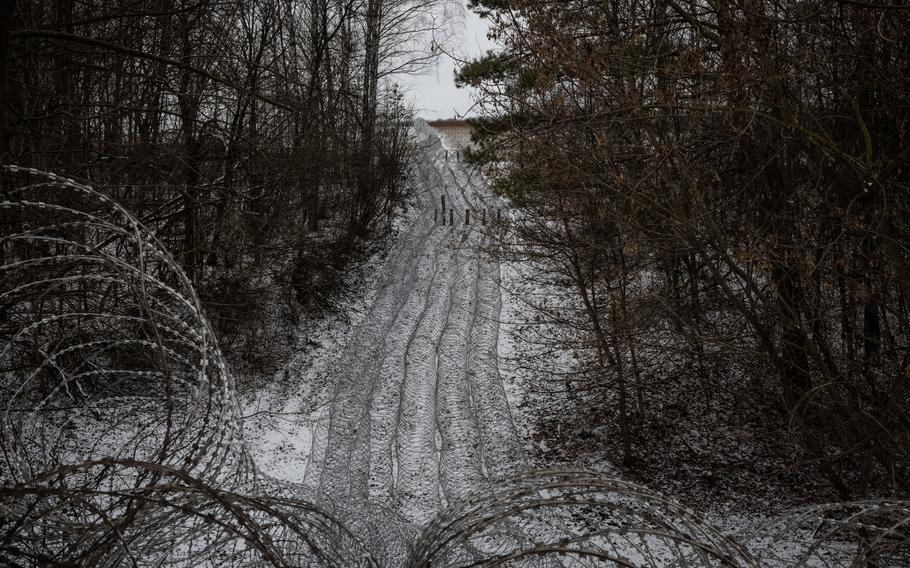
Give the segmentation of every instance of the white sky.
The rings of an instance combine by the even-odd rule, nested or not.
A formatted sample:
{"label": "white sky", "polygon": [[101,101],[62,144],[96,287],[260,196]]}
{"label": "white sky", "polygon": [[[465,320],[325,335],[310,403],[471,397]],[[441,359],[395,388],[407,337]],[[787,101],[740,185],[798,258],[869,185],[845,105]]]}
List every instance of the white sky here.
{"label": "white sky", "polygon": [[[466,114],[475,115],[478,113],[469,110],[473,103],[471,99],[471,89],[467,88],[457,89],[454,84],[454,74],[457,64],[448,56],[443,54],[437,64],[420,76],[403,76],[397,79],[408,100],[413,103],[418,115],[426,119],[447,118]],[[448,50],[456,58],[468,60],[472,59],[488,50],[497,46],[486,37],[488,26],[487,21],[480,18],[472,11],[465,8],[465,20],[462,32],[452,43]],[[463,5],[467,6],[467,0],[462,0]]]}

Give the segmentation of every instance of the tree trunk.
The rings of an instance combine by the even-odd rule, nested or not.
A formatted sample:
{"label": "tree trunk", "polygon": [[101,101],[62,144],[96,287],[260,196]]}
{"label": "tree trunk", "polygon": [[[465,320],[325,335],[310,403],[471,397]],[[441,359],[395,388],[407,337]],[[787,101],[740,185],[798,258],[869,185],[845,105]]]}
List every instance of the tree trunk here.
{"label": "tree trunk", "polygon": [[803,397],[812,388],[807,353],[807,339],[800,323],[800,307],[803,300],[798,268],[790,266],[784,266],[774,269],[774,278],[776,285],[778,305],[782,322],[782,330],[780,344],[779,368],[784,400],[788,412],[795,413],[804,402]]}
{"label": "tree trunk", "polygon": [[374,190],[373,183],[374,179],[373,162],[375,151],[374,144],[376,120],[378,74],[380,39],[380,30],[382,10],[381,0],[368,0],[367,9],[365,48],[364,82],[361,106],[362,121],[360,149],[357,166],[358,170],[356,194],[352,207],[350,225],[351,236],[364,237],[368,229]]}
{"label": "tree trunk", "polygon": [[[198,105],[191,92],[192,78],[191,73],[185,70],[181,72],[178,102],[181,124],[181,131],[184,153],[181,180],[183,187],[182,201],[183,209],[183,265],[191,281],[196,279],[199,262],[199,243],[197,226],[198,188],[200,177],[200,149],[195,130],[196,115],[198,111]],[[182,15],[180,19],[180,26],[182,46],[181,60],[189,64],[192,53],[191,26],[188,16]]]}
{"label": "tree trunk", "polygon": [[7,132],[6,112],[7,102],[6,98],[7,86],[7,63],[9,47],[9,34],[15,12],[16,2],[11,1],[0,2],[0,167],[4,166],[7,149]]}

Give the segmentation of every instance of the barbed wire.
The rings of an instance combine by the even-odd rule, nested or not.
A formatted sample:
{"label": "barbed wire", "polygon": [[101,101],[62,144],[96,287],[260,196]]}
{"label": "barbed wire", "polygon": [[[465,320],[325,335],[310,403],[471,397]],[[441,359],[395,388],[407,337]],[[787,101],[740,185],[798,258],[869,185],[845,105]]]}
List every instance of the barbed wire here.
{"label": "barbed wire", "polygon": [[277,484],[257,471],[244,444],[233,382],[194,288],[177,262],[134,216],[107,196],[84,184],[32,169],[7,166],[3,168],[0,235],[0,386],[5,393],[0,413],[0,514],[3,538],[2,555],[22,565],[64,560],[82,565],[159,565],[242,564],[350,566],[373,563],[371,557],[323,502],[319,506],[300,488]]}
{"label": "barbed wire", "polygon": [[599,565],[632,566],[757,566],[745,549],[695,514],[660,494],[641,486],[585,471],[531,472],[492,486],[475,490],[438,517],[424,532],[409,566],[466,566],[507,564],[517,560],[533,560],[537,564],[555,558],[570,559],[563,564],[576,566]]}
{"label": "barbed wire", "polygon": [[840,566],[910,567],[910,503],[903,501],[890,501],[876,500],[818,505],[790,511],[742,532],[734,536],[753,552],[753,556],[764,565],[793,567]]}
{"label": "barbed wire", "polygon": [[725,534],[702,516],[645,487],[585,471],[532,472],[477,488],[439,514],[421,533],[394,513],[369,503],[334,500],[297,485],[273,480],[258,471],[244,443],[234,384],[192,284],[166,248],[126,209],[87,185],[37,170],[4,166],[0,207],[0,462],[0,559],[11,565],[184,566],[216,565],[325,566],[735,566],[910,566],[910,502],[884,501],[832,504],[796,510],[735,534]]}

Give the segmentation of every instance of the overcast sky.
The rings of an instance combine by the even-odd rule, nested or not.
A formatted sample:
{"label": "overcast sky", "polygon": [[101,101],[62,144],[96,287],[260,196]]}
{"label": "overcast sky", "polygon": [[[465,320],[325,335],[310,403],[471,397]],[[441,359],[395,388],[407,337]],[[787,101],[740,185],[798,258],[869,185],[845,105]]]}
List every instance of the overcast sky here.
{"label": "overcast sky", "polygon": [[[470,89],[457,89],[454,84],[454,72],[457,64],[449,57],[444,54],[437,64],[421,76],[406,76],[398,80],[404,90],[409,101],[413,103],[418,115],[427,119],[444,118],[463,115],[468,112],[472,104]],[[466,9],[464,26],[459,37],[454,40],[449,50],[456,58],[471,59],[496,46],[486,36],[488,26],[486,20],[482,20],[473,11]]]}

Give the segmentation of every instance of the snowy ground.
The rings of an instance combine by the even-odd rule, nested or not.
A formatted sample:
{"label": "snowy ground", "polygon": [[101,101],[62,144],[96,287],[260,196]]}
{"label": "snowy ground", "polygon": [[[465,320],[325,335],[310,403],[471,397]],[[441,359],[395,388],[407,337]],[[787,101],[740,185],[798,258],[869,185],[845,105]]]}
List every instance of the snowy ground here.
{"label": "snowy ground", "polygon": [[[337,519],[378,554],[379,565],[397,565],[412,553],[421,529],[438,530],[439,513],[455,500],[485,484],[536,467],[583,468],[622,478],[621,473],[601,454],[554,459],[546,441],[560,438],[561,432],[541,432],[539,413],[553,401],[535,387],[529,359],[534,355],[525,340],[534,306],[542,300],[557,301],[552,291],[530,282],[518,262],[501,264],[486,253],[495,210],[502,207],[481,178],[453,159],[455,153],[440,143],[434,130],[420,122],[415,128],[419,151],[411,174],[412,196],[395,224],[395,236],[385,256],[375,256],[360,268],[360,285],[351,288],[340,310],[300,325],[292,357],[269,385],[242,401],[245,439],[259,471],[270,477],[300,485],[300,495],[331,508]],[[472,557],[529,545],[529,539],[546,542],[609,525],[613,503],[588,515],[555,511],[516,507],[487,535],[472,540]],[[750,536],[754,527],[767,520],[767,512],[714,506],[703,519],[762,553],[769,545]],[[634,559],[639,548],[620,532],[601,544]],[[571,368],[568,352],[546,358],[555,366]],[[793,557],[789,538],[777,538],[785,558]],[[762,566],[789,566],[791,562],[764,556]],[[548,500],[552,495],[534,489],[520,495]],[[465,223],[465,209],[471,209],[472,223]],[[488,225],[478,222],[486,208]],[[613,520],[623,527],[627,519],[620,517]],[[482,504],[473,514],[485,513]]]}
{"label": "snowy ground", "polygon": [[289,357],[270,381],[256,381],[264,386],[243,394],[241,401],[244,423],[244,436],[259,468],[275,479],[302,484],[312,446],[314,430],[319,417],[325,413],[330,403],[330,388],[338,361],[345,349],[355,328],[363,319],[376,292],[376,282],[383,263],[383,257],[377,253],[366,261],[350,268],[348,286],[341,291],[337,309],[329,310],[314,318],[304,317],[294,332],[293,346]]}
{"label": "snowy ground", "polygon": [[[437,133],[421,123],[416,126],[419,149],[412,176],[412,203],[397,225],[398,233],[382,266],[375,262],[378,276],[342,313],[300,330],[295,355],[271,386],[244,402],[245,434],[260,470],[271,476],[303,484],[337,502],[369,504],[420,527],[434,517],[447,503],[483,483],[525,469],[525,450],[513,423],[509,401],[519,400],[512,384],[508,397],[499,370],[501,299],[499,264],[482,253],[497,203],[479,176],[471,174],[437,139]],[[470,225],[465,223],[465,209],[471,209]],[[484,207],[488,209],[486,226],[481,224]],[[441,222],[443,195],[445,199],[445,223]]]}

